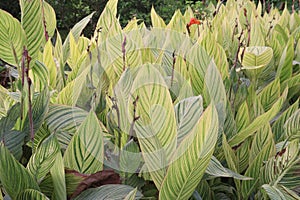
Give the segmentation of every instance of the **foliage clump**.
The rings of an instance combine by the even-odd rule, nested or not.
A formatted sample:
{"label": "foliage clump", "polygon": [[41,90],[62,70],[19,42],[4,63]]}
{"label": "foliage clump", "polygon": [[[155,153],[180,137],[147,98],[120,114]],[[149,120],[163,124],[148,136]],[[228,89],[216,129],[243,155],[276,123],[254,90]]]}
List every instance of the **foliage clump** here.
{"label": "foliage clump", "polygon": [[10,72],[10,84],[6,87],[0,86],[0,169],[1,195],[16,199],[144,199],[225,199],[299,199],[300,181],[299,177],[300,161],[299,151],[300,121],[299,101],[300,87],[300,12],[291,12],[286,8],[281,12],[275,8],[263,13],[263,6],[246,0],[232,0],[207,7],[205,15],[196,15],[189,6],[183,14],[177,10],[168,24],[158,15],[153,7],[151,11],[151,28],[134,17],[123,29],[117,17],[117,0],[108,1],[97,22],[96,28],[89,39],[81,33],[95,13],[89,14],[73,27],[63,42],[57,29],[55,11],[47,2],[36,0],[20,0],[21,22],[5,11],[0,10],[0,58]]}

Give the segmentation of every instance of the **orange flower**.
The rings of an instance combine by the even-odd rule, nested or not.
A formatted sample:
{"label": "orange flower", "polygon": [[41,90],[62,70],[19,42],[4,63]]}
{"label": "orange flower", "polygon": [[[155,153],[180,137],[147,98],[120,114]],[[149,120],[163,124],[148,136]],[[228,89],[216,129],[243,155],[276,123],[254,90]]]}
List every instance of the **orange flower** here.
{"label": "orange flower", "polygon": [[196,19],[197,18],[191,18],[189,23],[188,26],[189,27],[194,24],[200,25],[201,23],[201,21]]}

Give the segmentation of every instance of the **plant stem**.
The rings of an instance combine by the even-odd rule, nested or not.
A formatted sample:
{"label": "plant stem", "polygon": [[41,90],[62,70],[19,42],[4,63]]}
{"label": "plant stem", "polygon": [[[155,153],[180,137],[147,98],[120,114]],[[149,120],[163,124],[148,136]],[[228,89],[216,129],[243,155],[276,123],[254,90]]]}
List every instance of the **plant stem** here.
{"label": "plant stem", "polygon": [[41,0],[42,4],[42,17],[43,21],[44,35],[47,43],[48,39],[49,41],[49,35],[47,29],[45,16],[44,7],[44,2],[45,1]]}
{"label": "plant stem", "polygon": [[137,116],[136,117],[136,112],[137,104],[139,97],[138,95],[133,102],[133,107],[134,105],[133,112],[133,120],[130,126],[129,135],[128,141],[133,138],[135,134],[134,133],[134,128],[135,122],[141,117]]}
{"label": "plant stem", "polygon": [[176,60],[175,51],[175,49],[172,55],[173,59],[172,69],[171,82],[170,87],[172,87],[174,78],[174,73]]}

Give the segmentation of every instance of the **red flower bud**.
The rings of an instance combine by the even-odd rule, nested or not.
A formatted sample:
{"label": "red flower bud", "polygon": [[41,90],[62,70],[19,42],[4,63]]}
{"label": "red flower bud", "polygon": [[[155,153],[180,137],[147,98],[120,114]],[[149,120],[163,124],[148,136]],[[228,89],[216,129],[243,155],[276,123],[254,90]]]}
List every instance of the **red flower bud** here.
{"label": "red flower bud", "polygon": [[195,18],[191,18],[189,24],[188,25],[189,27],[194,24],[200,25],[201,23],[201,21]]}

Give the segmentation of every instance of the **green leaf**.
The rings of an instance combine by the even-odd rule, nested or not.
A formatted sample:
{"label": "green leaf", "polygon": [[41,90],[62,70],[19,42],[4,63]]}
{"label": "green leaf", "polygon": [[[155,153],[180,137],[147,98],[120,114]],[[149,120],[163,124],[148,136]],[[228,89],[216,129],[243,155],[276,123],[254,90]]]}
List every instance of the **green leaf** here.
{"label": "green leaf", "polygon": [[145,162],[153,180],[157,187],[159,188],[162,182],[162,180],[165,174],[165,169],[176,147],[177,141],[176,120],[172,100],[167,86],[158,70],[154,68],[154,66],[150,64],[145,65],[140,67],[132,86],[131,91],[132,95],[128,102],[129,116],[131,122],[132,120],[134,107],[133,107],[132,103],[137,96],[138,98],[136,109],[136,116],[140,116],[139,117],[135,124],[135,131],[138,138]]}
{"label": "green leaf", "polygon": [[297,101],[281,114],[276,121],[272,125],[272,132],[273,132],[275,137],[275,141],[278,141],[280,139],[284,139],[286,135],[285,136],[284,126],[285,122],[295,113],[299,106],[299,100],[297,100]]}
{"label": "green leaf", "polygon": [[184,137],[190,133],[198,121],[203,111],[202,98],[202,96],[193,96],[195,97],[190,97],[182,100],[176,104],[174,108],[177,126],[177,135],[178,133],[177,139],[177,143],[180,144],[180,143],[184,138]]}
{"label": "green leaf", "polygon": [[1,183],[5,189],[5,190],[12,199],[16,199],[17,195],[24,191],[26,189],[32,189],[39,190],[39,187],[37,183],[29,172],[16,160],[15,159],[2,143],[0,145],[0,179]]}
{"label": "green leaf", "polygon": [[270,110],[265,113],[262,114],[256,118],[254,120],[250,125],[246,127],[241,130],[233,137],[229,140],[229,143],[231,147],[232,147],[241,143],[248,137],[252,135],[261,127],[267,123],[269,123],[272,118],[276,116],[276,115],[280,110],[283,103],[286,97],[287,91],[287,89],[280,98],[276,101]]}
{"label": "green leaf", "polygon": [[[92,12],[91,14],[87,16],[77,23],[74,25],[75,26],[71,29],[70,34],[71,32],[77,42],[83,30],[90,21],[95,12]],[[63,47],[63,63],[67,63],[66,62],[69,56],[70,52],[70,47],[69,38],[70,36],[68,35],[64,42]]]}
{"label": "green leaf", "polygon": [[[49,81],[50,81],[49,77],[50,77],[48,68],[41,62],[40,61],[36,61],[36,62],[32,67],[30,73],[32,74],[33,78],[32,77],[34,87],[36,91],[43,91],[43,89],[49,85]],[[45,52],[45,49],[44,50]]]}
{"label": "green leaf", "polygon": [[242,62],[242,69],[251,70],[267,66],[271,60],[273,56],[273,52],[272,48],[264,46],[255,46],[251,47],[246,47],[246,48]]}
{"label": "green leaf", "polygon": [[45,42],[45,32],[44,28],[43,21],[42,1],[38,0],[20,0],[21,14],[21,20],[22,26],[25,31],[27,39],[27,45],[26,45],[29,52],[29,55],[34,61],[37,57],[43,42]]}
{"label": "green leaf", "polygon": [[198,185],[196,191],[200,194],[203,199],[215,199],[215,196],[214,191],[213,191],[211,186],[209,185],[207,180],[202,179],[200,183]]}
{"label": "green leaf", "polygon": [[299,109],[293,113],[287,120],[284,125],[284,127],[286,135],[290,137],[290,139],[295,138],[299,138],[300,136],[300,109]]}
{"label": "green leaf", "polygon": [[56,26],[56,15],[54,10],[50,4],[44,1],[43,2],[44,16],[45,20],[47,33],[48,33],[50,37],[54,37],[53,36],[55,32]]}
{"label": "green leaf", "polygon": [[[50,99],[50,94],[48,88],[46,87],[37,97],[33,102],[32,107],[33,124],[34,132],[38,131],[38,130],[41,126],[43,123],[47,113]],[[27,114],[24,124],[24,126],[22,132],[25,132],[27,135],[30,131],[30,129],[29,118]]]}
{"label": "green leaf", "polygon": [[225,88],[222,79],[221,75],[215,64],[212,60],[208,66],[207,70],[205,74],[205,78],[204,80],[205,84],[204,93],[206,98],[204,99],[206,104],[210,104],[210,101],[214,103],[218,112],[219,129],[222,131],[224,125],[226,112],[226,108],[227,98]]}
{"label": "green leaf", "polygon": [[15,128],[14,127],[18,118],[20,117],[20,111],[21,111],[20,107],[20,103],[16,103],[18,104],[13,105],[8,112],[6,117],[2,117],[0,121],[0,125],[1,129],[0,130],[0,135],[1,139],[6,147],[12,154],[16,159],[20,159],[22,156],[23,150],[22,148],[26,134],[13,129]]}
{"label": "green leaf", "polygon": [[262,25],[261,21],[262,21],[260,17],[258,17],[253,13],[251,16],[250,24],[251,22],[250,42],[249,46],[264,46],[265,44],[265,32],[263,32]]}
{"label": "green leaf", "polygon": [[152,26],[158,28],[165,28],[166,26],[165,22],[164,21],[156,12],[153,6],[152,5],[151,12],[151,18]]}
{"label": "green leaf", "polygon": [[73,80],[66,85],[59,93],[57,99],[57,103],[65,105],[75,106],[79,98],[81,93],[84,88],[86,81],[86,77],[88,73],[90,70],[89,68],[85,68],[83,72]]}
{"label": "green leaf", "polygon": [[132,140],[130,140],[122,149],[120,155],[120,170],[123,174],[125,171],[125,173],[129,172],[130,173],[134,173],[139,169],[142,159],[140,152],[139,145]]}
{"label": "green leaf", "polygon": [[135,197],[137,192],[137,188],[136,188],[130,192],[124,199],[125,200],[135,200],[136,198]]}
{"label": "green leaf", "polygon": [[56,88],[56,87],[58,68],[55,61],[53,51],[54,50],[53,47],[51,40],[49,40],[45,45],[43,53],[43,63],[47,68],[48,73],[46,74],[49,76],[44,77],[40,77],[42,80],[42,78],[47,81],[47,82],[52,88]]}
{"label": "green leaf", "polygon": [[172,162],[168,168],[167,173],[165,177],[162,185],[160,189],[159,199],[188,199],[192,195],[194,191],[201,179],[208,165],[214,150],[214,147],[217,141],[218,131],[218,119],[217,112],[214,106],[210,105],[205,111],[192,131],[184,139],[181,143],[178,149],[175,151]]}
{"label": "green leaf", "polygon": [[280,80],[278,79],[276,79],[273,81],[268,85],[259,93],[258,97],[265,111],[268,111],[280,96]]}
{"label": "green leaf", "polygon": [[[280,184],[290,189],[296,189],[300,183],[300,179],[298,175],[297,174],[300,167],[299,150],[299,146],[297,140],[294,140],[285,147],[283,146],[277,154],[269,159],[268,160],[265,164],[263,168],[261,170],[261,178],[263,183],[267,183],[271,185],[275,185]],[[269,170],[272,169],[274,170]]]}
{"label": "green leaf", "polygon": [[0,16],[1,20],[0,25],[0,44],[1,42],[0,49],[0,58],[4,61],[12,65],[18,66],[22,56],[23,50],[23,48],[26,42],[25,32],[17,19],[12,17],[9,13],[1,9],[0,10]]}
{"label": "green leaf", "polygon": [[269,184],[264,184],[262,187],[267,194],[271,200],[298,200],[300,197],[294,192],[288,189],[283,186],[279,185],[275,186],[267,185]]}
{"label": "green leaf", "polygon": [[250,180],[253,178],[246,177],[239,174],[233,171],[222,166],[222,165],[218,159],[213,156],[205,172],[210,175],[216,177],[231,177],[240,180]]}
{"label": "green leaf", "polygon": [[[96,200],[94,199],[101,200],[109,200],[107,199],[121,200],[125,198],[127,198],[125,197],[135,189],[130,186],[124,185],[108,184],[110,185],[106,185],[96,188],[94,188],[86,190],[79,195],[73,200],[79,200],[83,199],[88,200]],[[142,195],[138,190],[136,193],[135,199],[139,199],[143,196]]]}
{"label": "green leaf", "polygon": [[226,77],[228,77],[229,72],[228,68],[229,68],[225,51],[222,47],[216,40],[211,32],[207,32],[201,42],[201,46],[206,50],[209,56],[213,58],[215,65],[221,75],[223,81]]}
{"label": "green leaf", "polygon": [[16,198],[18,200],[34,200],[32,199],[37,200],[49,200],[49,198],[45,195],[39,191],[38,190],[30,189],[26,189],[20,193]]}
{"label": "green leaf", "polygon": [[35,153],[31,156],[27,166],[28,171],[34,176],[37,181],[41,181],[39,180],[41,179],[46,176],[46,175],[50,170],[50,169],[54,164],[56,157],[57,153],[61,150],[60,149],[57,139],[53,136],[55,135],[51,135],[43,141],[37,149]]}
{"label": "green leaf", "polygon": [[289,39],[287,44],[284,50],[280,59],[279,65],[277,70],[276,77],[279,77],[281,83],[287,80],[292,77],[293,70],[293,66],[294,50],[294,38],[291,36]]}
{"label": "green leaf", "polygon": [[241,130],[246,128],[250,123],[250,119],[249,110],[248,106],[247,101],[244,101],[239,108],[237,113],[235,121],[236,121],[237,126],[237,130],[238,132],[241,131]]}
{"label": "green leaf", "polygon": [[68,146],[73,136],[77,130],[80,124],[84,121],[88,114],[86,111],[76,107],[67,106],[63,105],[51,105],[53,106],[49,106],[49,112],[46,117],[45,120],[45,124],[48,125],[49,129],[51,132],[55,132],[58,140],[61,146],[61,148],[65,150]]}
{"label": "green leaf", "polygon": [[260,170],[264,163],[264,161],[266,161],[272,156],[275,154],[275,145],[273,139],[269,141],[256,156],[254,160],[250,163],[249,162],[249,166],[245,173],[245,176],[251,177],[254,179],[252,180],[248,180],[242,181],[242,195],[245,199],[249,197],[251,193],[257,189],[257,185],[259,180]]}
{"label": "green leaf", "polygon": [[188,52],[186,56],[186,60],[188,61],[188,65],[187,66],[189,70],[189,75],[191,80],[191,84],[193,89],[194,94],[197,95],[202,94],[204,86],[204,78],[208,67],[211,60],[205,50],[200,46],[196,43]]}
{"label": "green leaf", "polygon": [[56,154],[56,156],[54,164],[50,170],[51,177],[53,181],[53,185],[54,189],[52,199],[62,200],[66,200],[67,199],[66,182],[65,172],[63,160],[61,153],[60,152]]}
{"label": "green leaf", "polygon": [[92,110],[80,126],[78,130],[73,137],[64,155],[64,162],[66,167],[77,171],[81,173],[88,174],[95,173],[103,169],[104,149],[103,138],[103,134],[99,123],[95,114]]}

